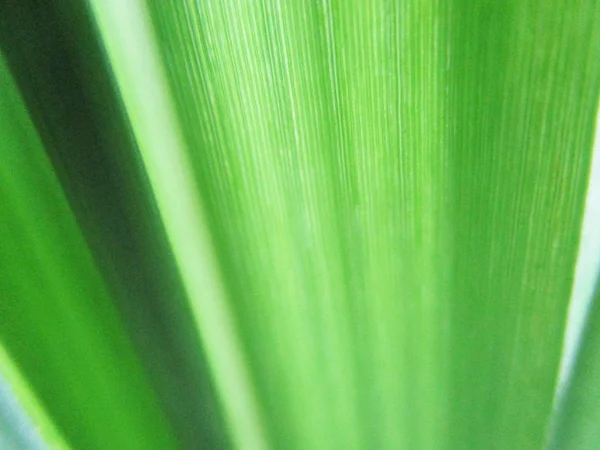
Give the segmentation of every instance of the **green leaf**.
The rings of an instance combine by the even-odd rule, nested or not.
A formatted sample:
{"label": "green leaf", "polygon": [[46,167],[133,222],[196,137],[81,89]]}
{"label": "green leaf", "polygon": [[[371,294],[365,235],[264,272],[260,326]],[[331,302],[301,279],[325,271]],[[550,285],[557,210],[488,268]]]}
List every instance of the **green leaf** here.
{"label": "green leaf", "polygon": [[[0,144],[0,208],[3,212],[0,222],[0,265],[3,274],[0,281],[0,343],[7,353],[2,362],[2,369],[21,373],[33,396],[39,400],[40,407],[22,395],[28,392],[18,384],[14,388],[25,408],[40,427],[50,445],[57,439],[50,431],[49,423],[54,423],[70,447],[77,448],[147,448],[168,449],[174,446],[173,438],[139,365],[72,213],[3,59],[0,59]],[[14,371],[6,364],[14,362]],[[50,417],[42,415],[45,409]]]}
{"label": "green leaf", "polygon": [[156,36],[151,36],[141,1],[128,8],[91,0],[178,261],[234,438],[239,447],[312,448],[540,448],[550,414],[583,209],[600,78],[600,10],[595,1],[523,0],[503,2],[365,1],[348,4],[338,1],[146,2]]}
{"label": "green leaf", "polygon": [[215,449],[228,444],[197,334],[177,271],[136,146],[97,34],[85,3],[71,0],[57,0],[50,5],[34,0],[5,0],[0,13],[0,43],[5,50],[6,59],[54,170],[96,265],[107,287],[107,294],[121,317],[142,365],[179,443],[186,449],[201,445]]}
{"label": "green leaf", "polygon": [[[0,312],[0,340],[15,392],[49,444],[60,439],[73,448],[193,448],[194,427],[206,418],[187,417],[205,398],[192,383],[184,392],[192,400],[168,402],[179,381],[155,374],[152,367],[174,349],[199,362],[205,357],[234,447],[250,449],[542,449],[550,420],[584,208],[600,82],[600,5],[594,0],[421,1],[355,0],[298,0],[126,1],[87,0],[129,123],[121,123],[121,105],[92,87],[109,85],[73,75],[86,88],[62,86],[66,101],[86,92],[89,121],[113,136],[130,126],[137,144],[115,145],[113,162],[141,161],[146,177],[114,164],[112,176],[132,179],[101,195],[66,160],[87,137],[66,131],[60,143],[45,149],[3,61],[0,67],[0,211]],[[168,325],[179,324],[182,337],[149,349],[139,344],[148,321],[131,313],[142,291],[126,282],[127,262],[140,263],[143,253],[120,252],[118,236],[116,206],[106,218],[99,214],[107,192],[135,192],[123,205],[139,202],[144,212],[156,205],[189,305],[180,305],[175,289],[155,294],[153,302]],[[591,372],[578,368],[564,411],[575,413],[560,422],[555,442],[566,445],[594,436],[583,419],[596,416],[585,396],[595,375]],[[32,76],[36,63],[18,64],[19,52],[12,48],[13,67],[23,67],[20,80],[36,79],[29,96],[46,107],[35,123],[51,137],[79,121],[74,111],[63,122],[49,114],[59,95],[43,88],[45,76]],[[75,74],[98,67],[80,56],[92,38],[87,23],[75,21],[82,33],[55,31]],[[160,248],[164,231],[158,226],[139,231],[138,245]],[[580,361],[592,359],[596,325],[593,317]],[[61,152],[64,170],[55,170],[45,152]],[[170,258],[156,275],[176,279]],[[131,218],[130,224],[154,223],[152,218]],[[165,369],[171,377],[195,371]],[[148,255],[167,255],[168,250],[148,250]]]}

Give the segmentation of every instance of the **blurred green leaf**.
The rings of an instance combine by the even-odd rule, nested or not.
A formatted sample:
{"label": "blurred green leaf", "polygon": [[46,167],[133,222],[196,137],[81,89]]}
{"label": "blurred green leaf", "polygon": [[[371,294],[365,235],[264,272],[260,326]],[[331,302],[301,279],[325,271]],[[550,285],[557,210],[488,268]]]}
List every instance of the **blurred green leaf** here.
{"label": "blurred green leaf", "polygon": [[0,9],[0,43],[6,51],[6,59],[71,209],[116,310],[119,314],[150,383],[178,441],[185,447],[206,446],[216,450],[227,444],[227,437],[211,385],[198,336],[156,206],[136,145],[97,33],[85,2],[74,0],[56,0],[51,4],[37,0],[4,0]]}
{"label": "blurred green leaf", "polygon": [[[143,374],[78,227],[5,63],[3,58],[0,62],[0,139],[0,208],[3,212],[0,222],[0,265],[4,274],[0,278],[0,341],[11,359],[24,376],[42,405],[73,448],[146,448],[167,449],[175,446],[170,431]],[[43,432],[48,425],[41,423]],[[33,410],[32,417],[40,416]]]}

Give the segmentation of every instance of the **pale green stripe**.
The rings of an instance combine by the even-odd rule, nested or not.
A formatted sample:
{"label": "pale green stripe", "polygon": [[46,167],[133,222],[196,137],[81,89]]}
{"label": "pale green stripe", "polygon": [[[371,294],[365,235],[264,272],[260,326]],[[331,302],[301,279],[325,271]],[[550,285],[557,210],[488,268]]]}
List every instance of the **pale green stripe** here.
{"label": "pale green stripe", "polygon": [[254,398],[253,387],[247,373],[236,330],[229,311],[226,296],[213,254],[209,237],[206,232],[201,204],[175,117],[172,104],[165,88],[162,71],[142,2],[115,3],[91,0],[90,4],[93,10],[98,24],[141,151],[142,156],[191,304],[217,388],[232,430],[234,440],[240,448],[260,449],[266,446],[257,403]]}

